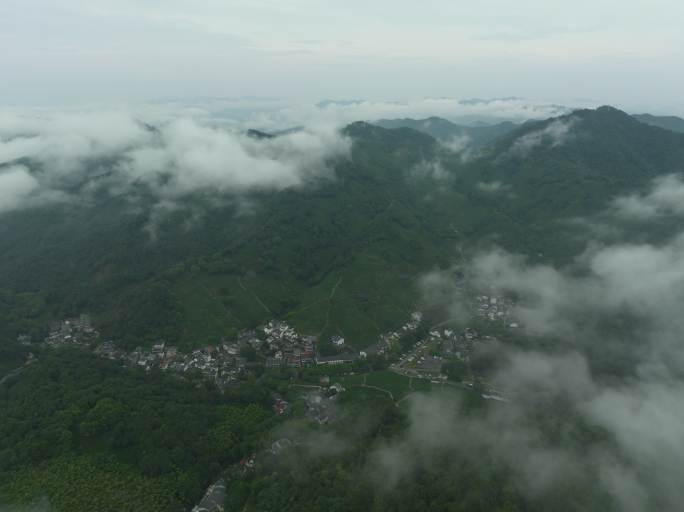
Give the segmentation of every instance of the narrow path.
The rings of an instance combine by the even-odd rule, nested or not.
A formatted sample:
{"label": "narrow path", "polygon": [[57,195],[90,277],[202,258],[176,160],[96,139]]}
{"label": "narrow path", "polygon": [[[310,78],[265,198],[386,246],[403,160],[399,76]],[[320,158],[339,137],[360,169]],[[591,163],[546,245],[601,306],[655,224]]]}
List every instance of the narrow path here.
{"label": "narrow path", "polygon": [[241,277],[238,277],[238,282],[243,291],[250,293],[253,297],[262,307],[265,311],[272,315],[273,313],[263,302],[258,296],[257,294],[250,289],[246,288],[242,282]]}
{"label": "narrow path", "polygon": [[226,314],[234,319],[239,323],[242,323],[240,319],[230,310],[218,296],[215,292],[209,288],[204,283],[200,283],[200,286],[204,289],[208,296],[212,298],[215,302],[219,304]]}
{"label": "narrow path", "polygon": [[20,374],[25,368],[25,366],[21,366],[21,367],[15,369],[10,372],[0,379],[0,385],[1,385],[8,380],[13,377]]}
{"label": "narrow path", "polygon": [[286,314],[285,314],[283,318],[287,318],[291,316],[296,315],[316,305],[326,301],[330,299],[325,299],[325,298],[313,302],[297,310],[291,311]]}
{"label": "narrow path", "polygon": [[395,399],[393,393],[385,389],[376,386],[364,384],[359,386],[363,388],[373,389],[388,394],[392,400],[393,402]]}
{"label": "narrow path", "polygon": [[332,306],[332,299],[333,299],[337,289],[342,280],[342,276],[340,276],[338,280],[333,287],[329,296],[328,299],[329,304],[326,313],[326,320],[324,325],[319,334],[320,337],[327,328],[329,324],[330,313]]}
{"label": "narrow path", "polygon": [[375,386],[367,384],[367,374],[363,374],[363,380],[362,384],[351,385],[351,387],[358,387],[362,388],[371,389],[382,392],[386,394],[391,398],[393,402],[395,401],[393,393],[388,390]]}
{"label": "narrow path", "polygon": [[296,387],[311,388],[321,390],[322,388],[322,386],[315,385],[295,384],[290,384],[289,387]]}
{"label": "narrow path", "polygon": [[340,276],[338,280],[334,286],[333,287],[328,300],[331,301],[334,297],[336,291],[338,287],[342,280],[342,276]]}

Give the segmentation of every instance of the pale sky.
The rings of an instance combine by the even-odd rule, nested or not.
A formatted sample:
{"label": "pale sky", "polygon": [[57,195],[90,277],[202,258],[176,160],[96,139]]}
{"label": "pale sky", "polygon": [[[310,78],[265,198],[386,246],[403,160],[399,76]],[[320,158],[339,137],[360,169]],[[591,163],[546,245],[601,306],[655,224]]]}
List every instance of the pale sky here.
{"label": "pale sky", "polygon": [[0,103],[7,105],[72,104],[90,102],[140,102],[163,98],[224,97],[269,97],[301,102],[331,99],[405,100],[413,98],[518,96],[559,103],[607,103],[632,110],[684,113],[684,3],[679,0],[516,0],[484,0],[464,2],[459,0],[283,0],[0,0]]}

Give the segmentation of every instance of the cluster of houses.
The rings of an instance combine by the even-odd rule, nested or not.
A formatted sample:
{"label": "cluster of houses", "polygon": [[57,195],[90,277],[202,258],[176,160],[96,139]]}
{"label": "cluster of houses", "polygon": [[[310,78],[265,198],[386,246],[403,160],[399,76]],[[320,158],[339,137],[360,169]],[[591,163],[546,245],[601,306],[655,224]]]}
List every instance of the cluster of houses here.
{"label": "cluster of houses", "polygon": [[512,328],[517,328],[518,324],[511,319],[511,310],[514,305],[513,302],[501,296],[487,295],[478,295],[475,300],[476,304],[477,315],[492,322],[500,322],[505,324]]}
{"label": "cluster of houses", "polygon": [[403,355],[397,363],[392,366],[393,370],[401,374],[412,377],[435,379],[441,376],[444,358],[430,354],[428,340],[419,340],[410,351]]}
{"label": "cluster of houses", "polygon": [[[89,315],[84,314],[77,318],[54,322],[50,325],[49,332],[44,341],[47,345],[55,347],[65,345],[88,345],[95,341],[99,336],[99,332],[93,328]],[[27,335],[18,337],[20,342],[26,342]]]}
{"label": "cluster of houses", "polygon": [[391,331],[385,334],[381,335],[381,342],[382,340],[389,350],[402,336],[416,331],[421,323],[424,315],[419,311],[411,312],[410,320],[406,323],[397,331]]}
{"label": "cluster of houses", "polygon": [[404,354],[400,361],[392,367],[400,373],[410,376],[434,379],[442,376],[442,365],[450,359],[458,359],[465,362],[469,362],[476,343],[480,340],[480,334],[472,328],[466,328],[458,333],[455,329],[443,328],[430,330],[426,337],[416,342],[410,351]]}
{"label": "cluster of houses", "polygon": [[418,328],[423,318],[422,312],[416,311],[411,313],[410,320],[399,329],[395,331],[390,331],[380,335],[378,342],[362,350],[359,355],[362,357],[366,357],[370,355],[385,355],[392,349],[402,336],[415,332]]}
{"label": "cluster of houses", "polygon": [[[185,354],[176,347],[160,341],[149,348],[138,347],[129,353],[123,350],[110,340],[98,343],[94,348],[94,353],[102,357],[119,361],[130,366],[136,366],[149,371],[156,368],[177,373],[196,372],[222,386],[236,380],[248,365],[247,359],[241,355],[245,349],[253,350],[267,368],[298,368],[311,365],[332,365],[348,363],[366,355],[366,352],[357,353],[347,349],[344,337],[334,336],[330,341],[339,349],[339,353],[332,356],[316,355],[317,336],[300,335],[294,328],[283,321],[272,320],[257,329],[242,331],[234,341],[223,340],[217,345],[209,345]],[[54,347],[70,345],[93,346],[100,334],[92,327],[88,315],[81,315],[81,318],[64,320],[53,325],[44,343]],[[378,343],[381,347],[374,352],[385,350],[387,345]],[[366,351],[373,353],[372,347]]]}
{"label": "cluster of houses", "polygon": [[[99,333],[92,327],[89,315],[82,315],[78,318],[63,320],[52,325],[44,342],[50,346],[76,345],[94,347],[94,353],[102,357],[119,361],[127,365],[139,367],[149,371],[156,368],[177,373],[196,372],[222,386],[239,379],[240,375],[248,366],[262,363],[268,368],[296,368],[315,365],[336,365],[350,363],[370,355],[387,353],[402,336],[417,330],[422,318],[422,312],[413,312],[408,322],[397,330],[382,334],[376,343],[360,351],[353,350],[343,336],[334,336],[329,340],[337,350],[336,354],[324,356],[315,352],[319,337],[300,334],[285,321],[272,320],[256,329],[243,331],[232,341],[223,340],[217,345],[209,345],[185,354],[175,347],[160,340],[150,348],[137,347],[134,351],[127,352],[118,347],[112,340],[98,343]],[[246,351],[255,355],[250,364],[244,356]]]}
{"label": "cluster of houses", "polygon": [[238,379],[240,372],[244,370],[247,364],[245,357],[240,357],[237,348],[233,345],[224,343],[217,346],[209,346],[186,353],[181,353],[177,347],[168,345],[163,341],[153,345],[150,349],[137,348],[131,352],[127,353],[117,348],[110,340],[97,346],[93,351],[98,355],[114,360],[119,360],[130,366],[137,366],[149,371],[155,368],[181,373],[194,371],[206,378],[215,381],[220,387]]}
{"label": "cluster of houses", "polygon": [[471,328],[466,328],[460,333],[452,329],[439,329],[431,330],[427,341],[440,349],[442,355],[447,358],[457,358],[468,363],[475,343],[479,340],[480,336],[478,332]]}
{"label": "cluster of houses", "polygon": [[272,320],[260,328],[263,334],[264,342],[253,347],[258,350],[263,344],[267,354],[265,364],[266,368],[298,368],[304,366],[316,364],[316,355],[315,346],[319,339],[315,336],[307,336],[298,334],[295,329],[283,321]]}
{"label": "cluster of houses", "polygon": [[413,312],[409,321],[398,330],[382,334],[377,342],[359,351],[350,348],[344,337],[337,335],[331,337],[330,342],[338,351],[334,354],[325,356],[317,353],[315,349],[319,339],[315,336],[306,336],[300,335],[284,321],[273,320],[259,329],[264,333],[265,347],[269,353],[264,364],[269,368],[296,368],[312,365],[337,365],[351,363],[361,358],[376,354],[386,354],[399,339],[405,334],[416,331],[422,320],[422,312]]}

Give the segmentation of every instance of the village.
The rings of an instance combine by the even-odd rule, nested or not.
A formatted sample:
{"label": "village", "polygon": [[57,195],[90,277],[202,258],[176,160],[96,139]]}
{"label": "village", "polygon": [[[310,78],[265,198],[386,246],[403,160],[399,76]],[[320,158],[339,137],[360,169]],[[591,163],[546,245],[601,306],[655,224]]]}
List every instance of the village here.
{"label": "village", "polygon": [[470,362],[471,355],[475,345],[480,339],[480,334],[469,327],[459,333],[452,329],[444,328],[430,330],[427,336],[419,340],[406,352],[400,356],[399,361],[390,367],[398,373],[410,377],[431,379],[432,380],[445,378],[442,371],[443,364],[450,359],[455,358],[466,363]]}
{"label": "village", "polygon": [[490,295],[479,295],[475,297],[476,309],[476,314],[480,317],[493,322],[499,322],[507,326],[508,328],[515,329],[519,327],[518,323],[513,318],[511,312],[515,305],[513,301],[502,296]]}
{"label": "village", "polygon": [[[424,321],[424,313],[414,310],[406,323],[398,329],[381,334],[375,343],[360,350],[355,348],[343,336],[335,335],[326,341],[333,347],[333,353],[322,354],[319,349],[320,341],[317,335],[303,334],[284,321],[273,319],[254,329],[243,330],[233,339],[222,339],[215,345],[210,344],[187,353],[161,339],[148,348],[138,347],[127,353],[112,340],[100,341],[100,334],[93,326],[87,314],[51,324],[43,343],[50,347],[73,346],[92,349],[98,356],[117,361],[128,366],[141,368],[148,372],[154,369],[179,374],[193,374],[214,382],[222,389],[245,378],[251,371],[260,367],[268,369],[292,369],[349,364],[374,356],[380,356],[387,360],[391,371],[407,377],[437,381],[446,379],[443,369],[445,363],[454,359],[469,365],[475,346],[481,341],[492,338],[470,327],[458,330],[448,327],[432,327],[419,337],[415,335]],[[475,317],[512,329],[519,329],[519,324],[512,315],[513,302],[503,297],[492,295],[475,295],[472,300]],[[418,338],[408,346],[399,342],[410,334]],[[27,336],[20,336],[20,341],[28,344]],[[312,402],[310,409],[316,409]]]}
{"label": "village", "polygon": [[[216,344],[185,352],[161,339],[147,348],[139,347],[127,352],[111,340],[102,341],[87,314],[52,323],[43,342],[49,348],[74,347],[90,349],[98,356],[149,372],[155,370],[182,375],[195,375],[214,382],[221,391],[246,378],[255,369],[292,369],[346,365],[378,355],[389,365],[387,370],[397,378],[416,379],[442,385],[448,380],[443,368],[447,362],[457,360],[468,365],[478,343],[491,338],[470,327],[458,330],[452,327],[436,326],[426,330],[423,312],[413,311],[406,323],[396,330],[381,334],[374,344],[358,350],[342,336],[336,334],[326,341],[335,349],[333,354],[323,355],[318,350],[320,341],[318,336],[301,334],[285,321],[273,319],[254,329],[243,330],[233,339],[222,339]],[[326,425],[336,422],[340,415],[338,401],[346,389],[338,380],[332,381],[328,375],[322,375],[316,385],[299,385],[307,390],[301,395],[304,406],[304,417],[313,424]],[[503,297],[480,295],[473,298],[473,308],[477,318],[512,329],[520,328],[511,313],[514,304]],[[220,480],[209,487],[203,499],[193,510],[218,510],[225,495],[225,482]],[[279,456],[298,442],[287,437],[274,439],[266,451],[271,456]],[[288,415],[293,407],[284,397],[274,394],[272,408],[276,415]],[[242,473],[254,471],[257,461],[257,452],[235,465]],[[507,402],[498,391],[487,390],[482,398]],[[361,387],[372,388],[387,393],[395,400],[394,394],[368,383],[364,374]],[[355,372],[351,369],[343,374],[354,387]],[[31,345],[30,337],[24,335],[18,338],[23,345]],[[409,346],[401,341],[406,339],[416,339]]]}
{"label": "village", "polygon": [[77,346],[93,348],[94,353],[107,359],[120,361],[126,365],[139,367],[147,371],[155,369],[180,373],[196,372],[216,382],[220,387],[238,379],[240,374],[250,368],[262,365],[268,368],[299,368],[309,366],[339,365],[353,362],[372,354],[386,354],[403,333],[416,331],[422,318],[422,313],[414,312],[410,320],[399,331],[383,334],[377,343],[357,352],[340,336],[334,336],[329,340],[336,350],[334,354],[325,356],[315,351],[319,340],[316,335],[302,335],[284,321],[272,320],[254,330],[243,330],[233,341],[223,340],[217,345],[208,345],[183,354],[177,347],[160,340],[149,348],[136,347],[132,352],[123,351],[113,340],[99,341],[100,333],[92,327],[88,315],[53,323],[44,342],[49,347]]}

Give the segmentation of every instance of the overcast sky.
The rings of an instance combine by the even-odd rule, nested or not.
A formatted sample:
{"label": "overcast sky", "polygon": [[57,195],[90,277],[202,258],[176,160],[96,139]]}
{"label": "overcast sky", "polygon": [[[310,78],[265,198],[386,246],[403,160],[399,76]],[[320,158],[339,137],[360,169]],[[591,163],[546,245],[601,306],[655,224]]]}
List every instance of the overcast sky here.
{"label": "overcast sky", "polygon": [[331,98],[394,100],[428,97],[483,97],[516,96],[562,103],[610,103],[629,110],[672,111],[684,115],[684,4],[679,0],[485,0],[464,2],[457,0],[172,0],[0,0],[0,103],[29,105],[95,102],[135,102],[166,98],[258,96],[302,102]]}

